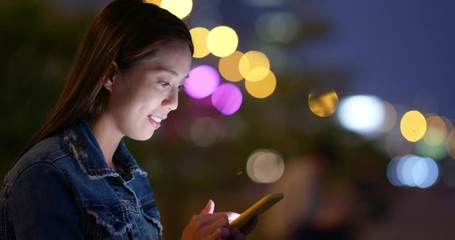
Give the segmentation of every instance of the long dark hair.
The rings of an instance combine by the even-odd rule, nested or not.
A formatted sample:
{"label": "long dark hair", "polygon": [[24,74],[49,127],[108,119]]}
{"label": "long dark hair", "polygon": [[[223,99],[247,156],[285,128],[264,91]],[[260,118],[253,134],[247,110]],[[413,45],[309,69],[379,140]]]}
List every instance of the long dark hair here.
{"label": "long dark hair", "polygon": [[83,38],[75,56],[73,64],[66,78],[66,83],[57,102],[44,123],[17,158],[18,159],[34,145],[44,138],[82,118],[90,122],[96,119],[105,109],[108,95],[108,91],[103,86],[105,77],[116,63],[121,70],[126,70],[139,61],[152,54],[162,45],[175,39],[183,41],[188,44],[191,54],[194,48],[188,28],[184,22],[166,10],[152,4],[146,3],[140,0],[114,0],[97,14]]}

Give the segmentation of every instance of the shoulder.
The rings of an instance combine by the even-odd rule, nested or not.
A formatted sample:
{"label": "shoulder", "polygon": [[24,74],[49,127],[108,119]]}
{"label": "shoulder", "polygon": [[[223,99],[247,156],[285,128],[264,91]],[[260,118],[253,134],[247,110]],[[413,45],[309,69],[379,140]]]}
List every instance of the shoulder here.
{"label": "shoulder", "polygon": [[20,178],[37,178],[36,174],[41,173],[52,172],[60,174],[63,178],[63,169],[57,163],[58,161],[63,160],[71,156],[70,152],[66,146],[61,135],[55,135],[44,139],[35,145],[21,157],[9,171],[5,178],[5,188],[11,187]]}

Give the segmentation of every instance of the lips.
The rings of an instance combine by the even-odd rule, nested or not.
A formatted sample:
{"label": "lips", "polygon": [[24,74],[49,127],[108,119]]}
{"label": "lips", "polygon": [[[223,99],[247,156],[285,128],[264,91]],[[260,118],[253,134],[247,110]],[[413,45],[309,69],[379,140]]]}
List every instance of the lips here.
{"label": "lips", "polygon": [[152,125],[154,128],[158,128],[160,127],[161,123],[164,119],[165,118],[158,117],[154,115],[149,114],[148,117],[149,121]]}

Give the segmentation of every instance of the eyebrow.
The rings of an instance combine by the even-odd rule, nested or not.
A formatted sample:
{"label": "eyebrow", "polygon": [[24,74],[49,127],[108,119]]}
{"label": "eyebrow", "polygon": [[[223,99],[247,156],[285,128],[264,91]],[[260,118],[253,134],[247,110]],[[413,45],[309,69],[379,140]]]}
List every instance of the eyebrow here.
{"label": "eyebrow", "polygon": [[[167,67],[163,66],[159,66],[155,69],[159,71],[164,71],[169,73],[177,77],[179,77],[179,74],[175,71]],[[189,77],[189,73],[188,75],[187,75],[182,79],[185,79]]]}

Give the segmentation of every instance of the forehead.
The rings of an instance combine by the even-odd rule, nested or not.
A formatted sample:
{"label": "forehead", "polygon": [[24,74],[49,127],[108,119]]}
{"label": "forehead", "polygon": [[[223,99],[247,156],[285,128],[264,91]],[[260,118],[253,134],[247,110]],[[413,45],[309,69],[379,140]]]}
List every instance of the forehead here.
{"label": "forehead", "polygon": [[192,56],[188,45],[182,41],[172,41],[162,45],[151,55],[141,60],[138,64],[154,70],[162,70],[170,73],[178,77],[185,77],[188,73],[191,66]]}
{"label": "forehead", "polygon": [[156,49],[154,53],[147,57],[140,62],[150,63],[154,63],[160,65],[165,65],[166,67],[177,66],[181,65],[183,67],[188,64],[191,64],[192,57],[190,49],[188,45],[181,41],[171,41],[173,42],[166,43]]}

